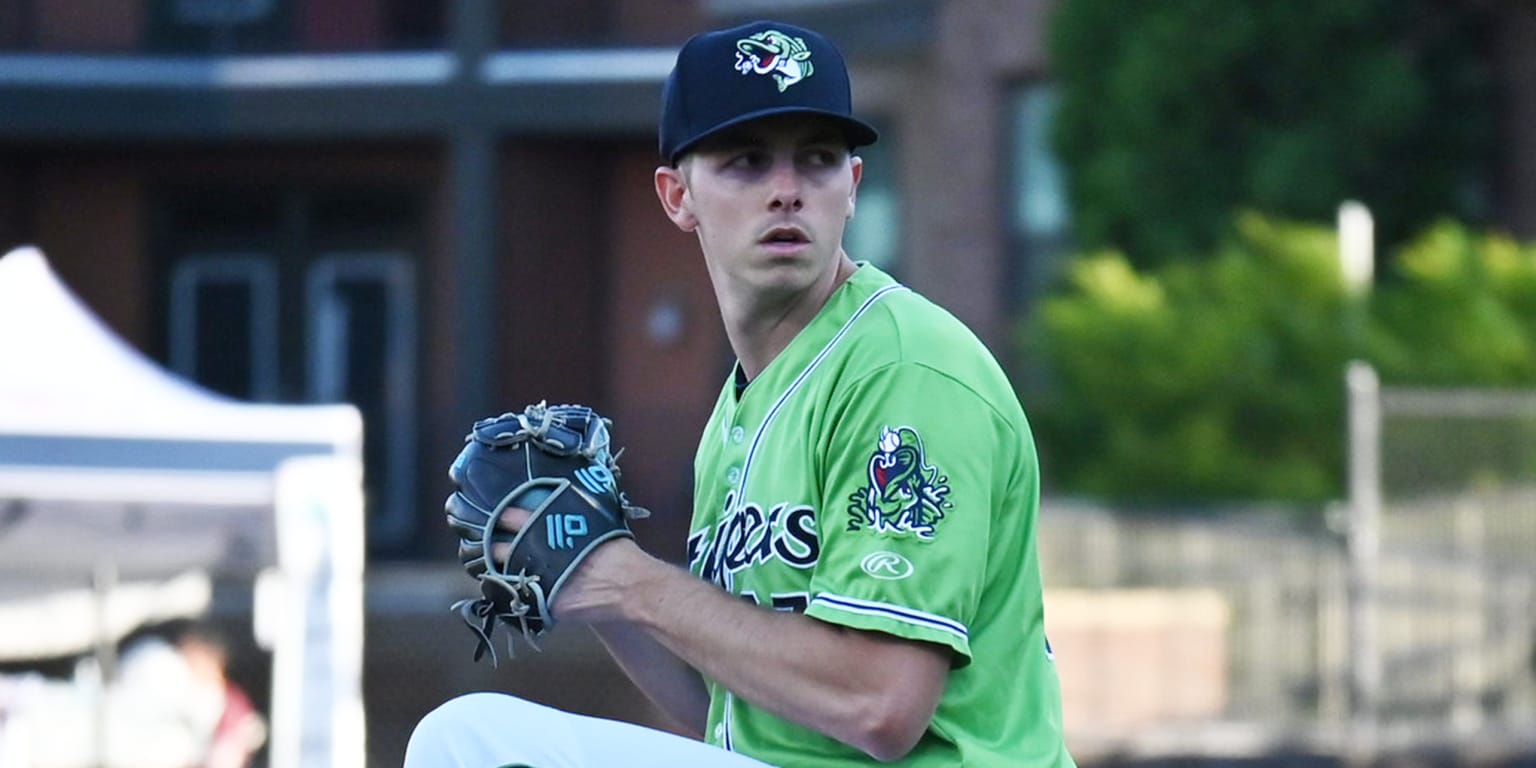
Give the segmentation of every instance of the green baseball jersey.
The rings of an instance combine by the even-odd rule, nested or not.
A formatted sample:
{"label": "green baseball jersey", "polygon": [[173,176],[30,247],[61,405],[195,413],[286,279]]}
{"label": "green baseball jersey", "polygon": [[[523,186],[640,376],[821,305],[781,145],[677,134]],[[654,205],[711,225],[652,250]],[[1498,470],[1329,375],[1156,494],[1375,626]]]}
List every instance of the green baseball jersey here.
{"label": "green baseball jersey", "polygon": [[[955,318],[871,265],[863,264],[777,358],[739,394],[734,378],[726,383],[702,437],[696,460],[696,498],[687,554],[692,572],[762,606],[801,612],[822,621],[947,646],[953,653],[952,669],[934,720],[902,766],[1000,768],[1073,766],[1063,742],[1059,683],[1043,628],[1042,588],[1035,539],[1039,492],[1038,464],[1027,421],[1007,377],[978,339]],[[755,707],[714,683],[706,736],[712,743],[785,768],[827,768],[875,764],[863,752]]]}

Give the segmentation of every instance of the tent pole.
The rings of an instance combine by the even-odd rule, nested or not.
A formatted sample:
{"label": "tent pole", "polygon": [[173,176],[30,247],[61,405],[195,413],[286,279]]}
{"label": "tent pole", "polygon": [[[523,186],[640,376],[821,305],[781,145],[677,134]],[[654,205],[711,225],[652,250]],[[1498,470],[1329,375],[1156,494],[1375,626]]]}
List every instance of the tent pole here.
{"label": "tent pole", "polygon": [[94,703],[94,732],[93,747],[96,765],[105,765],[107,758],[108,707],[107,702],[108,693],[117,676],[117,657],[112,632],[110,613],[110,600],[118,579],[118,572],[115,562],[105,561],[95,565],[92,576],[92,590],[95,597],[95,654],[98,670],[98,683]]}

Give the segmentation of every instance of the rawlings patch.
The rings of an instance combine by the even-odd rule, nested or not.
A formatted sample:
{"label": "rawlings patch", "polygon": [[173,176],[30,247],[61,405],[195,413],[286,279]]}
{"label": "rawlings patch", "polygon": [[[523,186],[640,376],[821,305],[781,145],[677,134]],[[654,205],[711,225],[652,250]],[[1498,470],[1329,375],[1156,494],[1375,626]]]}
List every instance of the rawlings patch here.
{"label": "rawlings patch", "polygon": [[860,564],[861,570],[871,577],[882,580],[899,580],[906,579],[914,573],[915,567],[908,559],[899,554],[887,551],[872,552],[863,558]]}
{"label": "rawlings patch", "polygon": [[893,429],[883,426],[877,449],[868,462],[867,484],[850,496],[848,531],[856,531],[865,528],[881,533],[912,534],[922,540],[931,540],[935,534],[935,527],[953,505],[944,498],[949,494],[948,478],[927,461],[921,438],[915,429],[906,426]]}
{"label": "rawlings patch", "polygon": [[772,75],[780,92],[812,75],[814,69],[810,61],[811,53],[803,39],[789,36],[777,30],[768,30],[737,41],[736,70],[742,74]]}

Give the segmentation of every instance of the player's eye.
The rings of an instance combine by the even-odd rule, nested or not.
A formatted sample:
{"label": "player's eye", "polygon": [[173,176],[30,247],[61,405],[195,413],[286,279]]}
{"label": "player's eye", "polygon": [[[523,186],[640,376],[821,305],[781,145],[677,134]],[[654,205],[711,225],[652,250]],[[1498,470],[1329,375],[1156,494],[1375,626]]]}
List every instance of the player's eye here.
{"label": "player's eye", "polygon": [[811,150],[808,154],[811,162],[816,165],[825,166],[836,164],[837,159],[837,154],[829,149],[821,148]]}
{"label": "player's eye", "polygon": [[757,150],[744,150],[730,155],[726,162],[726,167],[734,170],[747,171],[761,171],[767,168],[771,162],[768,153]]}
{"label": "player's eye", "polygon": [[846,150],[838,145],[818,145],[807,148],[801,152],[801,163],[808,167],[818,169],[832,168],[840,165],[846,155]]}

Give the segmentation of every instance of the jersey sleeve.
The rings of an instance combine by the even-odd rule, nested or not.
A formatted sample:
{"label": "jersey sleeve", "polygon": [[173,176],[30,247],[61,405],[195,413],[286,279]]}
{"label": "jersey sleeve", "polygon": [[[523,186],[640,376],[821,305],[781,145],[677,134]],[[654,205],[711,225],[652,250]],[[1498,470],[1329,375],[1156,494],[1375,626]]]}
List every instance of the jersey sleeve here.
{"label": "jersey sleeve", "polygon": [[829,622],[944,645],[955,651],[957,666],[969,663],[969,631],[983,588],[996,499],[999,462],[1012,462],[1017,441],[1010,445],[1005,423],[981,396],[943,373],[916,363],[890,365],[862,378],[837,399],[824,455],[824,494],[817,526],[823,550],[812,579],[807,615]]}

